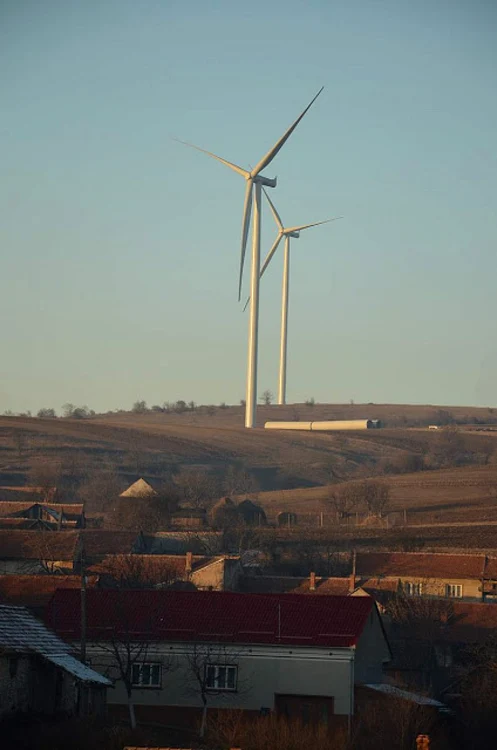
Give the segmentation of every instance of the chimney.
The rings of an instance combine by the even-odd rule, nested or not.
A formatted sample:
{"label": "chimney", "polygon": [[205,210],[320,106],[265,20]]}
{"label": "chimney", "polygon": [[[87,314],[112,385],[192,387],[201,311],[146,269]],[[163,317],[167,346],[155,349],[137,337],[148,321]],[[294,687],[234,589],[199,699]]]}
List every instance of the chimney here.
{"label": "chimney", "polygon": [[316,576],[315,572],[311,572],[310,575],[309,591],[315,591],[316,585]]}
{"label": "chimney", "polygon": [[192,552],[188,551],[186,554],[185,568],[185,572],[189,575],[192,571]]}
{"label": "chimney", "polygon": [[349,593],[351,593],[355,590],[356,586],[356,551],[354,550],[352,554],[352,570],[349,581]]}

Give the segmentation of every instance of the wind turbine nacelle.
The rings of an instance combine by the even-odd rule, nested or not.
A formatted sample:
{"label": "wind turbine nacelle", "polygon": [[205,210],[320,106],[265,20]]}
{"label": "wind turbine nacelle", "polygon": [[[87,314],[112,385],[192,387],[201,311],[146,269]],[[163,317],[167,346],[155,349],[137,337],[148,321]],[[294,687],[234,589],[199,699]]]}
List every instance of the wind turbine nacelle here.
{"label": "wind turbine nacelle", "polygon": [[300,232],[298,231],[294,231],[289,234],[289,237],[294,238],[299,238],[300,236]]}
{"label": "wind turbine nacelle", "polygon": [[267,178],[261,175],[257,175],[254,179],[254,182],[256,182],[266,187],[275,188],[277,185],[277,179],[276,177],[272,179],[271,178]]}

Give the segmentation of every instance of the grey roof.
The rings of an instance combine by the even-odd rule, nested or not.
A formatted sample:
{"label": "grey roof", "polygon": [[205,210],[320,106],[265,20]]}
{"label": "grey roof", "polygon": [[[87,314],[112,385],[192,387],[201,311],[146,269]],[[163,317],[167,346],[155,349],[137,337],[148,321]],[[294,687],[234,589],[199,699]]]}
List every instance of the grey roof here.
{"label": "grey roof", "polygon": [[0,649],[23,654],[29,653],[38,655],[76,677],[80,682],[95,683],[105,686],[109,686],[113,683],[75,658],[70,647],[31,614],[26,608],[12,605],[0,605]]}
{"label": "grey roof", "polygon": [[423,695],[404,690],[390,684],[384,683],[369,683],[364,686],[381,693],[394,697],[400,698],[417,704],[421,706],[428,706],[436,708],[441,712],[448,711],[447,707],[441,702]]}

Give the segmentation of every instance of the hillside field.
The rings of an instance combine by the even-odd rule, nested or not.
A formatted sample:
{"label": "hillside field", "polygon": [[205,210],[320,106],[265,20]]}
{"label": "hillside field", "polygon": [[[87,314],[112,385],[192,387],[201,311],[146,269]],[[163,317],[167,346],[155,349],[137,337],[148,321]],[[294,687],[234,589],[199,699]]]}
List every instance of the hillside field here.
{"label": "hillside field", "polygon": [[[33,463],[42,460],[60,460],[67,466],[76,464],[90,474],[110,465],[119,472],[124,486],[138,477],[162,479],[187,467],[199,468],[222,475],[230,464],[241,465],[255,476],[262,490],[313,486],[383,473],[390,463],[393,471],[410,457],[422,457],[437,451],[445,438],[441,431],[433,431],[417,426],[422,422],[436,421],[437,416],[462,421],[465,426],[493,418],[488,409],[389,405],[295,405],[284,407],[259,407],[258,413],[261,424],[268,419],[292,419],[292,415],[304,421],[310,419],[371,417],[381,419],[388,426],[384,429],[353,432],[320,433],[247,430],[239,426],[243,419],[243,407],[216,408],[210,415],[203,408],[180,414],[148,412],[144,414],[113,414],[84,419],[43,419],[20,417],[0,417],[0,485],[23,485]],[[475,453],[471,462],[487,461],[495,451],[497,432],[464,433],[460,427],[465,450]],[[392,423],[403,424],[397,427],[387,427]]]}

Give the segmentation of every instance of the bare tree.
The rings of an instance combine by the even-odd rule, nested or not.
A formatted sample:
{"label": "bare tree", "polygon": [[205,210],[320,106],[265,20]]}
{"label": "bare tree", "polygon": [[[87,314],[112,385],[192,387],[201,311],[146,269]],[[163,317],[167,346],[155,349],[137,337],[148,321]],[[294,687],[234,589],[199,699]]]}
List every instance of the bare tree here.
{"label": "bare tree", "polygon": [[238,677],[238,670],[240,653],[234,649],[221,645],[216,646],[206,643],[192,643],[185,656],[187,666],[186,683],[186,693],[200,698],[202,705],[202,717],[199,735],[203,738],[205,733],[209,700],[214,696],[227,696],[231,690],[240,693],[240,683]]}
{"label": "bare tree", "polygon": [[136,632],[136,626],[129,615],[129,607],[124,606],[124,602],[118,600],[112,617],[108,623],[106,628],[108,635],[105,640],[99,640],[95,641],[96,658],[92,658],[92,665],[114,681],[119,680],[123,683],[127,697],[130,725],[132,729],[136,729],[136,720],[133,693],[134,688],[139,686],[144,680],[144,670],[149,670],[149,677],[152,669],[156,669],[159,673],[157,682],[160,683],[160,672],[170,671],[176,667],[172,657],[163,657],[154,652],[153,665],[147,662],[150,644],[150,634],[153,630],[153,616],[151,612],[149,621],[140,632]]}
{"label": "bare tree", "polygon": [[25,450],[28,446],[28,441],[27,432],[24,430],[16,430],[13,434],[13,441],[16,448],[19,460],[22,460]]}
{"label": "bare tree", "polygon": [[184,469],[174,477],[175,483],[180,489],[183,495],[184,500],[189,506],[197,508],[204,507],[214,498],[219,494],[219,485],[215,476],[205,471],[197,469]]}
{"label": "bare tree", "polygon": [[139,498],[117,497],[112,510],[108,515],[109,522],[113,527],[125,530],[148,531],[154,531],[167,528],[170,524],[172,514],[178,507],[178,493],[174,487],[170,493],[165,493],[161,495],[149,495]]}
{"label": "bare tree", "polygon": [[172,560],[166,559],[159,555],[118,554],[107,556],[98,566],[98,574],[105,577],[111,586],[126,589],[148,589],[160,586],[166,586],[178,579],[178,568]]}
{"label": "bare tree", "polygon": [[[442,632],[447,632],[454,621],[455,617],[453,604],[451,600],[433,598],[421,596],[408,596],[401,590],[387,600],[385,604],[385,612],[390,619],[394,628],[414,640],[421,640],[433,643]],[[428,583],[420,582],[421,586],[428,588]]]}
{"label": "bare tree", "polygon": [[31,467],[28,473],[28,480],[31,485],[38,488],[43,502],[53,501],[55,495],[60,484],[62,473],[61,463],[58,461],[49,461],[37,460]]}
{"label": "bare tree", "polygon": [[223,491],[229,496],[256,494],[259,490],[259,485],[253,474],[246,469],[242,464],[231,464],[228,468],[225,474],[223,482]]}
{"label": "bare tree", "polygon": [[348,518],[353,511],[357,508],[361,500],[361,492],[357,485],[346,485],[330,490],[326,499],[327,504],[331,505],[335,511],[338,519]]}
{"label": "bare tree", "polygon": [[366,507],[369,514],[382,518],[390,502],[390,491],[388,486],[380,482],[372,481],[363,481],[358,487],[362,502]]}
{"label": "bare tree", "polygon": [[37,413],[37,417],[40,418],[56,418],[56,414],[55,409],[51,408],[41,408]]}
{"label": "bare tree", "polygon": [[85,508],[85,512],[92,514],[104,513],[115,505],[118,497],[123,489],[123,485],[115,468],[110,466],[99,472],[93,474],[79,485],[77,493],[78,498],[84,503]]}
{"label": "bare tree", "polygon": [[274,397],[273,393],[268,389],[262,393],[262,394],[259,400],[265,405],[267,406],[272,404]]}

